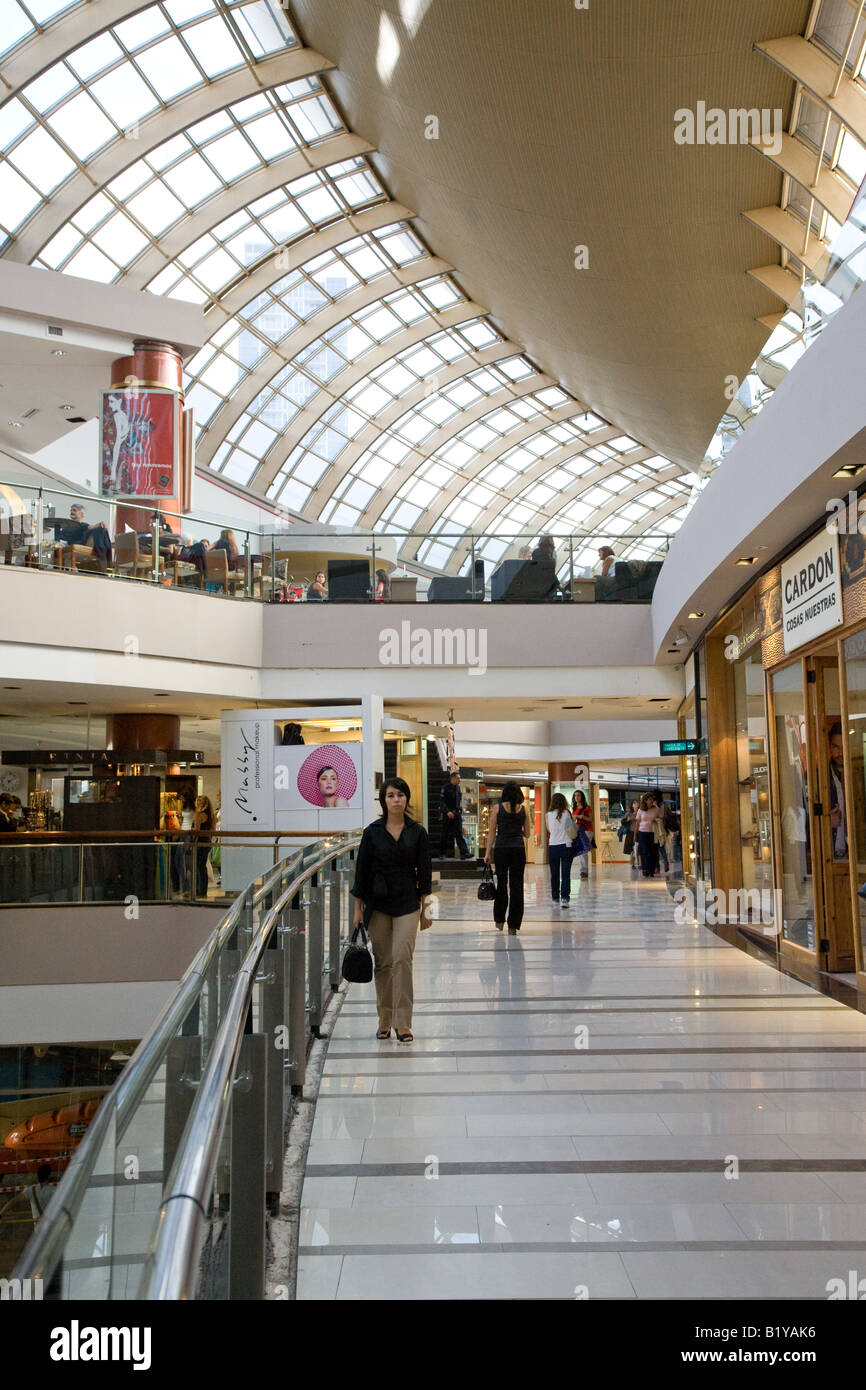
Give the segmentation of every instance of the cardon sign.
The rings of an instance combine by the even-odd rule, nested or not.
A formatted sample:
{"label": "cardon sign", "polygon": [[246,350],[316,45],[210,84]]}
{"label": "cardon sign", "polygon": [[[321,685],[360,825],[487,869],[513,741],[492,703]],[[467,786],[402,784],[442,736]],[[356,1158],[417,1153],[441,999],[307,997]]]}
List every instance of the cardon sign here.
{"label": "cardon sign", "polygon": [[843,622],[838,536],[822,531],[783,564],[781,570],[782,610],[784,650],[789,653]]}

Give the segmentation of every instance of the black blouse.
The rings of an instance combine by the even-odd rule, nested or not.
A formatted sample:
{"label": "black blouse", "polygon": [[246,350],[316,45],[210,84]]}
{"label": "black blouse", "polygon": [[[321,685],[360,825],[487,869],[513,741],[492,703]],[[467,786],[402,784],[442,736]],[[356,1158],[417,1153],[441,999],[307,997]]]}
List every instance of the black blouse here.
{"label": "black blouse", "polygon": [[432,892],[432,865],[428,833],[424,826],[406,816],[403,830],[396,841],[386,828],[386,816],[365,827],[358,853],[354,885],[351,890],[352,895],[364,902],[365,906],[392,916],[398,916],[417,911],[421,897]]}

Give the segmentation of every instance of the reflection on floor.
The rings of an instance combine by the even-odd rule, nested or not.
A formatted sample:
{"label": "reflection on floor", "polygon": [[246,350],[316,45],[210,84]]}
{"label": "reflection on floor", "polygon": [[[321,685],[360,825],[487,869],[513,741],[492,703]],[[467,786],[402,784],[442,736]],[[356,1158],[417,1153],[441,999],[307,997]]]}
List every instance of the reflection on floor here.
{"label": "reflection on floor", "polygon": [[594,869],[590,881],[575,880],[568,910],[549,904],[545,869],[527,871],[527,912],[519,937],[500,935],[472,885],[442,884],[440,920],[416,947],[414,1046],[377,1042],[372,986],[353,986],[334,1029],[317,1109],[303,1199],[298,1296],[303,1299],[680,1298],[827,1299],[827,1280],[866,1270],[866,1018],[727,944],[701,926],[677,924],[665,881],[636,879],[626,868]]}

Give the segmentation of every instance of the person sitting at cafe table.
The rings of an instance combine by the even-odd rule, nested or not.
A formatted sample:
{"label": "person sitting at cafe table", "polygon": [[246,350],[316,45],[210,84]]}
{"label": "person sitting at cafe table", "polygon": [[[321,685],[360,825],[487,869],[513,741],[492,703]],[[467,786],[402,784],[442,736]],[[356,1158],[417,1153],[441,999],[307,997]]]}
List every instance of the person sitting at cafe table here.
{"label": "person sitting at cafe table", "polygon": [[219,540],[210,548],[214,551],[225,551],[227,555],[228,570],[234,570],[240,552],[233,531],[228,529],[223,529],[220,533]]}
{"label": "person sitting at cafe table", "polygon": [[138,533],[139,541],[139,548],[142,554],[152,553],[152,531],[154,520],[158,525],[159,547],[161,553],[168,553],[170,559],[174,556],[176,549],[184,544],[184,537],[180,534],[173,531],[167,519],[157,509],[150,513],[148,530]]}
{"label": "person sitting at cafe table", "polygon": [[91,526],[85,519],[85,508],[80,504],[73,504],[70,509],[70,517],[68,521],[62,520],[55,527],[55,534],[58,541],[67,546],[78,545],[84,546],[91,545],[92,551],[101,569],[106,569],[112,558],[112,543],[110,534],[103,522]]}
{"label": "person sitting at cafe table", "polygon": [[328,593],[325,572],[320,570],[316,575],[313,583],[308,586],[306,594],[306,601],[328,601]]}

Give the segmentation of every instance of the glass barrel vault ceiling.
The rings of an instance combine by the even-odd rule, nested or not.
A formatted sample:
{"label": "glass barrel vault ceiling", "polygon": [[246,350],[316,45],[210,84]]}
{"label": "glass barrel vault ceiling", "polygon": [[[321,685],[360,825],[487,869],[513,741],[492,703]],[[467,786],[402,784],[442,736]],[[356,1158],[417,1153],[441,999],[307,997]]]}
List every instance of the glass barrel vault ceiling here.
{"label": "glass barrel vault ceiling", "polygon": [[[370,147],[345,126],[322,79],[331,63],[301,45],[277,0],[165,0],[151,5],[113,3],[114,23],[100,27],[99,6],[55,0],[7,0],[0,57],[11,91],[0,107],[0,254],[53,270],[201,303],[209,340],[187,367],[187,394],[197,416],[197,459],[235,484],[315,522],[430,533],[430,541],[412,540],[406,552],[436,567],[456,566],[466,554],[457,537],[468,529],[485,537],[475,551],[497,560],[520,532],[596,533],[579,563],[592,559],[600,539],[624,538],[619,553],[647,557],[661,551],[695,495],[695,474],[641,446],[552,380],[492,323],[412,229],[410,211],[393,202],[370,163]],[[832,158],[853,159],[840,132]]]}

